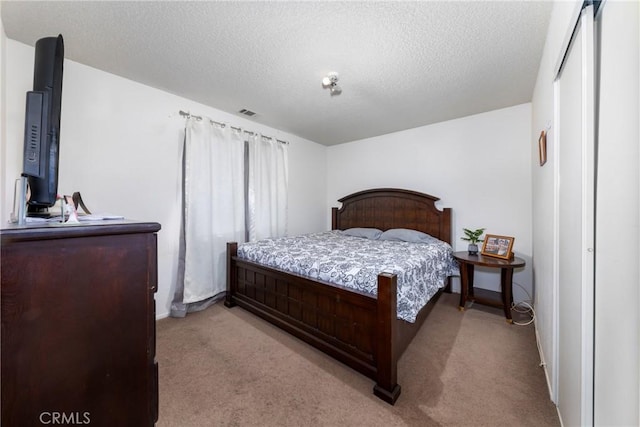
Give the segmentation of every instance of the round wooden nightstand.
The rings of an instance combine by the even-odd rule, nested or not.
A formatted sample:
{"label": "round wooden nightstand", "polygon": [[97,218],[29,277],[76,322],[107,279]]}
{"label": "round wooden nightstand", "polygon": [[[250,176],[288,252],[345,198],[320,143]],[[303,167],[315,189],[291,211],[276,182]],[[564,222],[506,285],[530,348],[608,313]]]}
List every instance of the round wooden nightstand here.
{"label": "round wooden nightstand", "polygon": [[[512,287],[513,272],[515,268],[524,267],[526,262],[521,258],[515,257],[508,260],[480,255],[469,255],[467,251],[461,251],[453,254],[459,264],[461,276],[461,292],[459,308],[463,312],[467,301],[474,301],[477,303],[503,308],[508,323],[513,323],[511,315],[511,306],[513,302]],[[474,289],[474,266],[479,266],[491,268],[499,268],[501,271],[501,293],[480,289]]]}

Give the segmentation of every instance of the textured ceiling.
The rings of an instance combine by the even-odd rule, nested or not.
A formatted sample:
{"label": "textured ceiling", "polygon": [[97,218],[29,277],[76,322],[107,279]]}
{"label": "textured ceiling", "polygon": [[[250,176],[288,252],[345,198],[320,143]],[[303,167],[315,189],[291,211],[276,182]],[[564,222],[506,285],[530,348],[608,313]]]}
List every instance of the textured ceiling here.
{"label": "textured ceiling", "polygon": [[[552,2],[544,1],[359,2],[306,1],[302,2],[102,2],[33,2],[2,1],[1,11],[6,37],[31,45],[41,37],[64,34],[66,59],[70,59],[234,114],[243,107],[258,113],[251,120],[327,145],[333,145],[524,103],[530,101],[545,39]],[[321,84],[322,77],[332,70],[339,73],[343,94],[331,97]]]}

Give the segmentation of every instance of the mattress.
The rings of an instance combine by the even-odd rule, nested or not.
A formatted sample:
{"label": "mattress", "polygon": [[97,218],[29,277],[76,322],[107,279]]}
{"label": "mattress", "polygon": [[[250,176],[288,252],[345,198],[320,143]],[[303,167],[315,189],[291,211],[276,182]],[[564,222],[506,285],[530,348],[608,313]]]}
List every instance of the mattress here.
{"label": "mattress", "polygon": [[385,272],[397,275],[397,318],[414,323],[419,311],[439,289],[446,285],[446,277],[459,274],[458,265],[452,255],[453,251],[449,244],[434,238],[419,243],[404,241],[370,239],[348,235],[340,230],[328,231],[289,237],[274,238],[240,244],[238,248],[238,257],[267,266],[319,280],[375,296],[377,292],[377,277],[379,273]]}

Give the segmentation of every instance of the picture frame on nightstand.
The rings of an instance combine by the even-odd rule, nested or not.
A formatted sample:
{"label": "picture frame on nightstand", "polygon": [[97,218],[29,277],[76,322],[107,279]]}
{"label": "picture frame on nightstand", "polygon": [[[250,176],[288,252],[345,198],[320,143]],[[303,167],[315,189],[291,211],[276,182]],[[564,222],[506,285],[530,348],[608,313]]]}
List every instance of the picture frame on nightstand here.
{"label": "picture frame on nightstand", "polygon": [[514,242],[514,237],[508,236],[494,235],[486,234],[484,240],[481,252],[482,255],[505,259],[508,260],[512,258],[513,254],[512,250]]}

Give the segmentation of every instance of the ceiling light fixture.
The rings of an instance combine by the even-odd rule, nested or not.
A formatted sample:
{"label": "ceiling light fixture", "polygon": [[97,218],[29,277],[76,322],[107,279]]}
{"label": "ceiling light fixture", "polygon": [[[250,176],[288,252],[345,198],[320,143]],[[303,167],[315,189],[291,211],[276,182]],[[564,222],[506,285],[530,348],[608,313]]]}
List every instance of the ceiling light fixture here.
{"label": "ceiling light fixture", "polygon": [[337,85],[338,79],[338,73],[334,72],[330,72],[327,76],[322,79],[322,84],[324,89],[330,89],[330,96],[339,95],[343,92],[342,91],[341,87]]}

